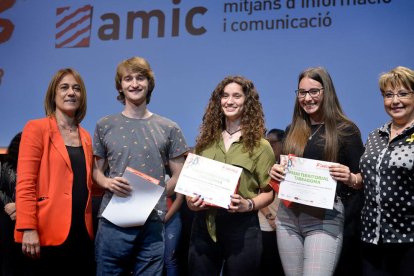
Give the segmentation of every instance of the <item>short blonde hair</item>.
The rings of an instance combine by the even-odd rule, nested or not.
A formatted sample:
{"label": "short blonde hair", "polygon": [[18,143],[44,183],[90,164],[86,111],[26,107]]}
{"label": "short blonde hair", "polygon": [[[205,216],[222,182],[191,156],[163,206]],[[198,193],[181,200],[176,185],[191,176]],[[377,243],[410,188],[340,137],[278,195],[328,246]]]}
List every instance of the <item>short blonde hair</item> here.
{"label": "short blonde hair", "polygon": [[414,91],[414,71],[409,68],[401,66],[399,66],[386,73],[381,74],[379,80],[379,87],[382,93],[385,93],[385,90],[389,88],[394,89],[398,87],[403,87],[410,90],[410,91]]}
{"label": "short blonde hair", "polygon": [[56,106],[55,100],[57,87],[62,79],[67,75],[72,75],[80,86],[80,104],[78,109],[76,110],[75,117],[76,122],[79,123],[82,121],[86,114],[87,104],[86,90],[84,82],[80,75],[75,69],[71,68],[65,68],[57,71],[50,81],[45,97],[44,102],[44,107],[46,116],[55,116]]}

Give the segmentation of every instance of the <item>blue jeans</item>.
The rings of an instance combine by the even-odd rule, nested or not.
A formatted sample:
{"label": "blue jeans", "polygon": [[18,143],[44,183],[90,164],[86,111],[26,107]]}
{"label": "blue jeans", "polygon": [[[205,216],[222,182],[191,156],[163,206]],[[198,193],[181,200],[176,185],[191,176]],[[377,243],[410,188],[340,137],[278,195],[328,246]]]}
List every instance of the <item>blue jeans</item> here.
{"label": "blue jeans", "polygon": [[178,276],[179,272],[177,258],[177,250],[180,239],[182,224],[180,215],[179,211],[173,215],[165,225],[165,252],[164,259],[167,276]]}
{"label": "blue jeans", "polygon": [[97,275],[131,275],[128,273],[133,272],[133,275],[162,275],[164,250],[164,225],[162,221],[148,219],[143,226],[125,228],[119,227],[111,223],[104,218],[100,218],[95,242],[97,270]]}

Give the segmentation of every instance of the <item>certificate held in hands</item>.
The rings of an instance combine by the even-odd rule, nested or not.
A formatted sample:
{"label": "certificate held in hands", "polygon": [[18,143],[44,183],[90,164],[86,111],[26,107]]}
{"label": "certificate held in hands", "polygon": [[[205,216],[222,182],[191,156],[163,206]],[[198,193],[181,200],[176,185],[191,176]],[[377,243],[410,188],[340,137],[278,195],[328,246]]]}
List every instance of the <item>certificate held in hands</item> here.
{"label": "certificate held in hands", "polygon": [[190,153],[187,158],[181,172],[175,188],[175,192],[190,196],[200,195],[204,200],[207,203],[228,209],[231,200],[230,195],[234,194],[237,188],[238,181],[242,171],[242,168],[227,164],[207,158]]}
{"label": "certificate held in hands", "polygon": [[287,170],[284,181],[280,183],[278,198],[307,205],[327,209],[333,209],[337,182],[330,176],[329,167],[335,163],[323,161],[303,158],[292,156],[281,155],[281,163],[287,163]]}
{"label": "certificate held in hands", "polygon": [[123,177],[127,179],[132,187],[131,195],[127,197],[120,197],[114,194],[107,206],[102,214],[102,216],[111,222],[121,227],[130,227],[143,225],[159,200],[164,191],[164,187],[159,186],[159,180],[158,180],[131,168],[127,167],[123,175]]}

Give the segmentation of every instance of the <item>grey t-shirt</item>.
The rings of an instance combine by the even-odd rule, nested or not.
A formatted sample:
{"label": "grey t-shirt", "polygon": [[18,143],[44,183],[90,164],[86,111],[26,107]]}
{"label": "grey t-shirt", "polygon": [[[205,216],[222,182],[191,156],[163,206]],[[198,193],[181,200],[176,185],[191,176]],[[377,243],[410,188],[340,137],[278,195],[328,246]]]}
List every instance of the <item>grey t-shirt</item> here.
{"label": "grey t-shirt", "polygon": [[[120,113],[107,116],[99,120],[96,126],[93,141],[93,149],[94,155],[102,158],[106,158],[108,162],[108,169],[105,173],[110,177],[122,176],[127,166],[142,172],[161,181],[159,185],[164,187],[166,171],[165,166],[169,160],[177,157],[183,154],[189,150],[184,137],[178,125],[172,121],[153,113],[149,118],[143,119],[137,119],[129,118]],[[155,208],[159,217],[163,220],[166,212],[166,191],[165,190]],[[100,216],[110,200],[112,196],[112,192],[106,191],[101,204],[99,215]]]}

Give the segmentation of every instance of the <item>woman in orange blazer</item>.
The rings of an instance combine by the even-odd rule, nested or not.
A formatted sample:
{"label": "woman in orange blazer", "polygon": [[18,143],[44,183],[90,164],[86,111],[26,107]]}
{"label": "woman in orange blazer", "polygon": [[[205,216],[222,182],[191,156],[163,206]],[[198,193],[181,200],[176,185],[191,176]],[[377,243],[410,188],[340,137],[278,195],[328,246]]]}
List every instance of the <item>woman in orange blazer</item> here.
{"label": "woman in orange blazer", "polygon": [[70,68],[58,71],[51,80],[46,94],[44,104],[47,117],[40,119],[29,121],[23,131],[20,147],[17,172],[16,201],[16,217],[15,240],[22,244],[22,251],[28,258],[27,266],[31,274],[40,275],[50,274],[59,275],[94,274],[93,235],[91,198],[92,180],[92,151],[91,138],[88,132],[79,125],[86,113],[86,92],[84,83],[79,73]]}

